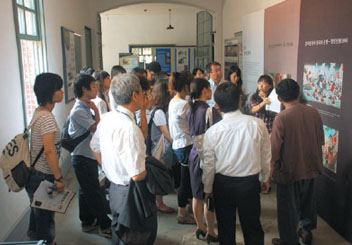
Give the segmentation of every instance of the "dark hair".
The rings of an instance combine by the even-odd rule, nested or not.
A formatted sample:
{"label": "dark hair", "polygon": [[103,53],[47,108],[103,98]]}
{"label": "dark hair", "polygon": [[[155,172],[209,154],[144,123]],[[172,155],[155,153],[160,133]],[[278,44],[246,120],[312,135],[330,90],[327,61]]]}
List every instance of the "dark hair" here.
{"label": "dark hair", "polygon": [[153,87],[152,91],[153,99],[153,106],[160,107],[165,112],[167,112],[169,103],[171,99],[171,97],[168,88],[168,80],[166,79],[160,79],[158,80],[157,80]]}
{"label": "dark hair", "polygon": [[172,82],[172,87],[176,92],[180,92],[187,86],[189,89],[190,83],[193,79],[193,75],[191,75],[191,73],[187,71],[182,71],[181,73],[177,72],[175,72],[173,73],[171,78]]}
{"label": "dark hair", "polygon": [[236,111],[239,107],[239,100],[241,93],[241,91],[239,87],[238,87],[234,84],[230,82],[225,82],[221,84],[220,84],[215,91],[214,98],[221,111],[225,113],[227,112],[231,112]]}
{"label": "dark hair", "polygon": [[138,76],[142,90],[142,91],[146,91],[150,89],[150,84],[148,80],[143,76]]}
{"label": "dark hair", "polygon": [[300,89],[298,84],[295,80],[288,78],[283,80],[277,84],[276,88],[276,92],[279,97],[285,102],[290,102],[297,99],[299,96]]}
{"label": "dark hair", "polygon": [[[108,101],[107,101],[103,92],[103,87],[105,78],[110,77],[109,73],[105,71],[97,71],[94,73],[94,77],[97,83],[98,91],[98,97],[102,99],[107,105],[108,103]],[[108,110],[109,112],[109,108],[108,106]]]}
{"label": "dark hair", "polygon": [[214,66],[220,66],[221,68],[221,64],[215,61],[213,61],[209,63],[206,65],[206,71],[207,73],[211,73],[212,71],[211,67]]}
{"label": "dark hair", "polygon": [[[271,88],[268,90],[267,95],[269,95],[273,89],[274,88],[273,85],[273,80],[271,76],[267,75],[261,75],[258,80],[257,83],[261,82],[262,81],[263,81],[268,84],[271,85]],[[255,93],[251,96],[250,100],[253,101],[262,101],[261,97],[259,95],[259,89],[257,88]]]}
{"label": "dark hair", "polygon": [[197,99],[199,99],[202,94],[202,90],[205,88],[210,88],[210,84],[206,79],[202,78],[198,78],[194,80],[193,80],[190,85],[190,94],[189,101],[191,112],[191,114],[193,114],[195,110],[195,104],[194,100]]}
{"label": "dark hair", "polygon": [[55,92],[61,89],[62,89],[63,84],[63,80],[62,79],[59,75],[52,73],[42,73],[38,75],[37,74],[34,85],[34,90],[37,100],[37,101],[40,106],[44,106],[48,103],[52,103],[53,96]]}
{"label": "dark hair", "polygon": [[74,94],[76,98],[81,98],[83,95],[83,88],[90,90],[91,88],[90,86],[92,82],[95,82],[95,80],[92,76],[85,74],[79,74],[74,81]]}
{"label": "dark hair", "polygon": [[145,75],[146,73],[146,72],[143,68],[137,67],[136,67],[132,69],[131,73],[133,73],[137,75]]}
{"label": "dark hair", "polygon": [[235,66],[231,66],[229,70],[229,72],[227,78],[228,81],[232,81],[230,79],[230,77],[232,73],[236,73],[239,78],[237,84],[236,82],[236,86],[242,87],[243,81],[242,82],[241,72],[240,68],[236,65]]}
{"label": "dark hair", "polygon": [[147,69],[152,72],[157,73],[159,73],[161,70],[161,66],[158,62],[154,61],[146,65],[146,69]]}
{"label": "dark hair", "polygon": [[196,76],[198,70],[202,73],[204,74],[204,70],[200,69],[202,68],[196,67],[198,68],[194,68],[192,72],[192,75],[195,76]]}
{"label": "dark hair", "polygon": [[96,71],[91,67],[84,67],[80,70],[80,74],[84,74],[93,75],[93,73]]}
{"label": "dark hair", "polygon": [[161,71],[161,72],[156,73],[155,80],[163,79],[167,79],[168,77],[170,75],[165,72]]}
{"label": "dark hair", "polygon": [[124,69],[123,67],[119,65],[116,65],[112,67],[111,71],[110,75],[111,73],[111,79],[112,79],[116,76],[120,74],[122,74],[126,73],[125,67]]}

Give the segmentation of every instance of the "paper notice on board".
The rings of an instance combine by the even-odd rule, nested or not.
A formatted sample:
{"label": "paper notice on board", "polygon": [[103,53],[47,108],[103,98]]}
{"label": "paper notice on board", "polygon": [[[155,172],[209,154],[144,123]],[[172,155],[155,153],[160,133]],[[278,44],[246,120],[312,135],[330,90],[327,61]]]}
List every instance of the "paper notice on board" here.
{"label": "paper notice on board", "polygon": [[277,90],[273,89],[270,94],[268,98],[269,99],[271,103],[267,105],[266,106],[266,110],[272,111],[278,113],[280,112],[281,107],[281,103],[278,99],[276,92],[276,91]]}
{"label": "paper notice on board", "polygon": [[63,213],[65,213],[69,205],[75,194],[75,193],[69,190],[64,189],[66,190],[64,192],[60,193],[54,190],[52,190],[52,188],[54,184],[50,182],[45,180],[44,182],[43,180],[34,194],[33,199],[31,206],[31,207],[58,212]]}

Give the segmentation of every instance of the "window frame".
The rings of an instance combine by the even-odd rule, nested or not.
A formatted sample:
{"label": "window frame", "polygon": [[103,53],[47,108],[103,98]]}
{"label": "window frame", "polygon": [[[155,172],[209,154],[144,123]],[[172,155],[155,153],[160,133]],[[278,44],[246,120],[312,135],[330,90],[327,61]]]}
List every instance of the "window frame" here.
{"label": "window frame", "polygon": [[[46,72],[48,65],[47,58],[46,41],[45,34],[44,11],[43,0],[33,0],[35,9],[33,9],[26,7],[23,0],[23,5],[17,3],[17,0],[12,0],[13,6],[13,13],[15,28],[16,39],[17,47],[19,71],[21,87],[22,103],[23,110],[24,126],[26,127],[30,120],[27,110],[25,84],[23,64],[23,60],[21,40],[36,41],[40,42],[41,56],[38,60],[41,64],[43,70],[40,72]],[[24,11],[25,27],[26,34],[20,33],[20,26],[18,16],[18,8],[35,14],[35,23],[36,35],[27,34],[27,25],[26,20],[25,13]]]}

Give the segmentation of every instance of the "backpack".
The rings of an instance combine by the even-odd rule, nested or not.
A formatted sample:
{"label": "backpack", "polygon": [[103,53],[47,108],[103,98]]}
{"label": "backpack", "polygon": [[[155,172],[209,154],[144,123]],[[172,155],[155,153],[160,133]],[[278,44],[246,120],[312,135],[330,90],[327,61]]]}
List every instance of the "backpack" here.
{"label": "backpack", "polygon": [[28,180],[31,170],[34,166],[42,154],[44,150],[44,145],[38,154],[34,162],[31,165],[31,158],[29,148],[29,131],[32,126],[36,121],[44,112],[36,112],[29,125],[24,131],[24,132],[15,136],[5,147],[2,152],[0,159],[0,167],[2,170],[3,176],[7,185],[8,185],[9,191],[18,192],[22,190],[25,186]]}
{"label": "backpack", "polygon": [[150,156],[152,155],[151,150],[152,152],[152,145],[151,132],[153,121],[154,115],[156,111],[160,109],[163,110],[163,109],[159,107],[155,107],[157,108],[154,108],[151,114],[150,119],[148,125],[148,129],[147,138],[145,139],[146,149],[146,154]]}
{"label": "backpack", "polygon": [[69,115],[66,120],[62,129],[60,143],[61,143],[61,147],[72,153],[77,145],[82,142],[85,138],[87,138],[90,133],[90,131],[89,130],[82,135],[75,138],[73,138],[69,135],[68,131],[70,122],[70,115]]}

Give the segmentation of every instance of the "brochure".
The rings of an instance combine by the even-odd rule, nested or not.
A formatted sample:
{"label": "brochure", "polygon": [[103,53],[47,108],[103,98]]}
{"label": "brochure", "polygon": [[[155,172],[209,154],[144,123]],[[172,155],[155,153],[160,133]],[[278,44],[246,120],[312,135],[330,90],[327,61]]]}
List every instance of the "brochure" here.
{"label": "brochure", "polygon": [[44,182],[43,180],[34,194],[33,199],[31,206],[32,207],[53,211],[61,213],[65,213],[69,205],[75,194],[75,193],[69,190],[65,189],[65,191],[61,193],[58,193],[55,189],[55,184],[45,180]]}

